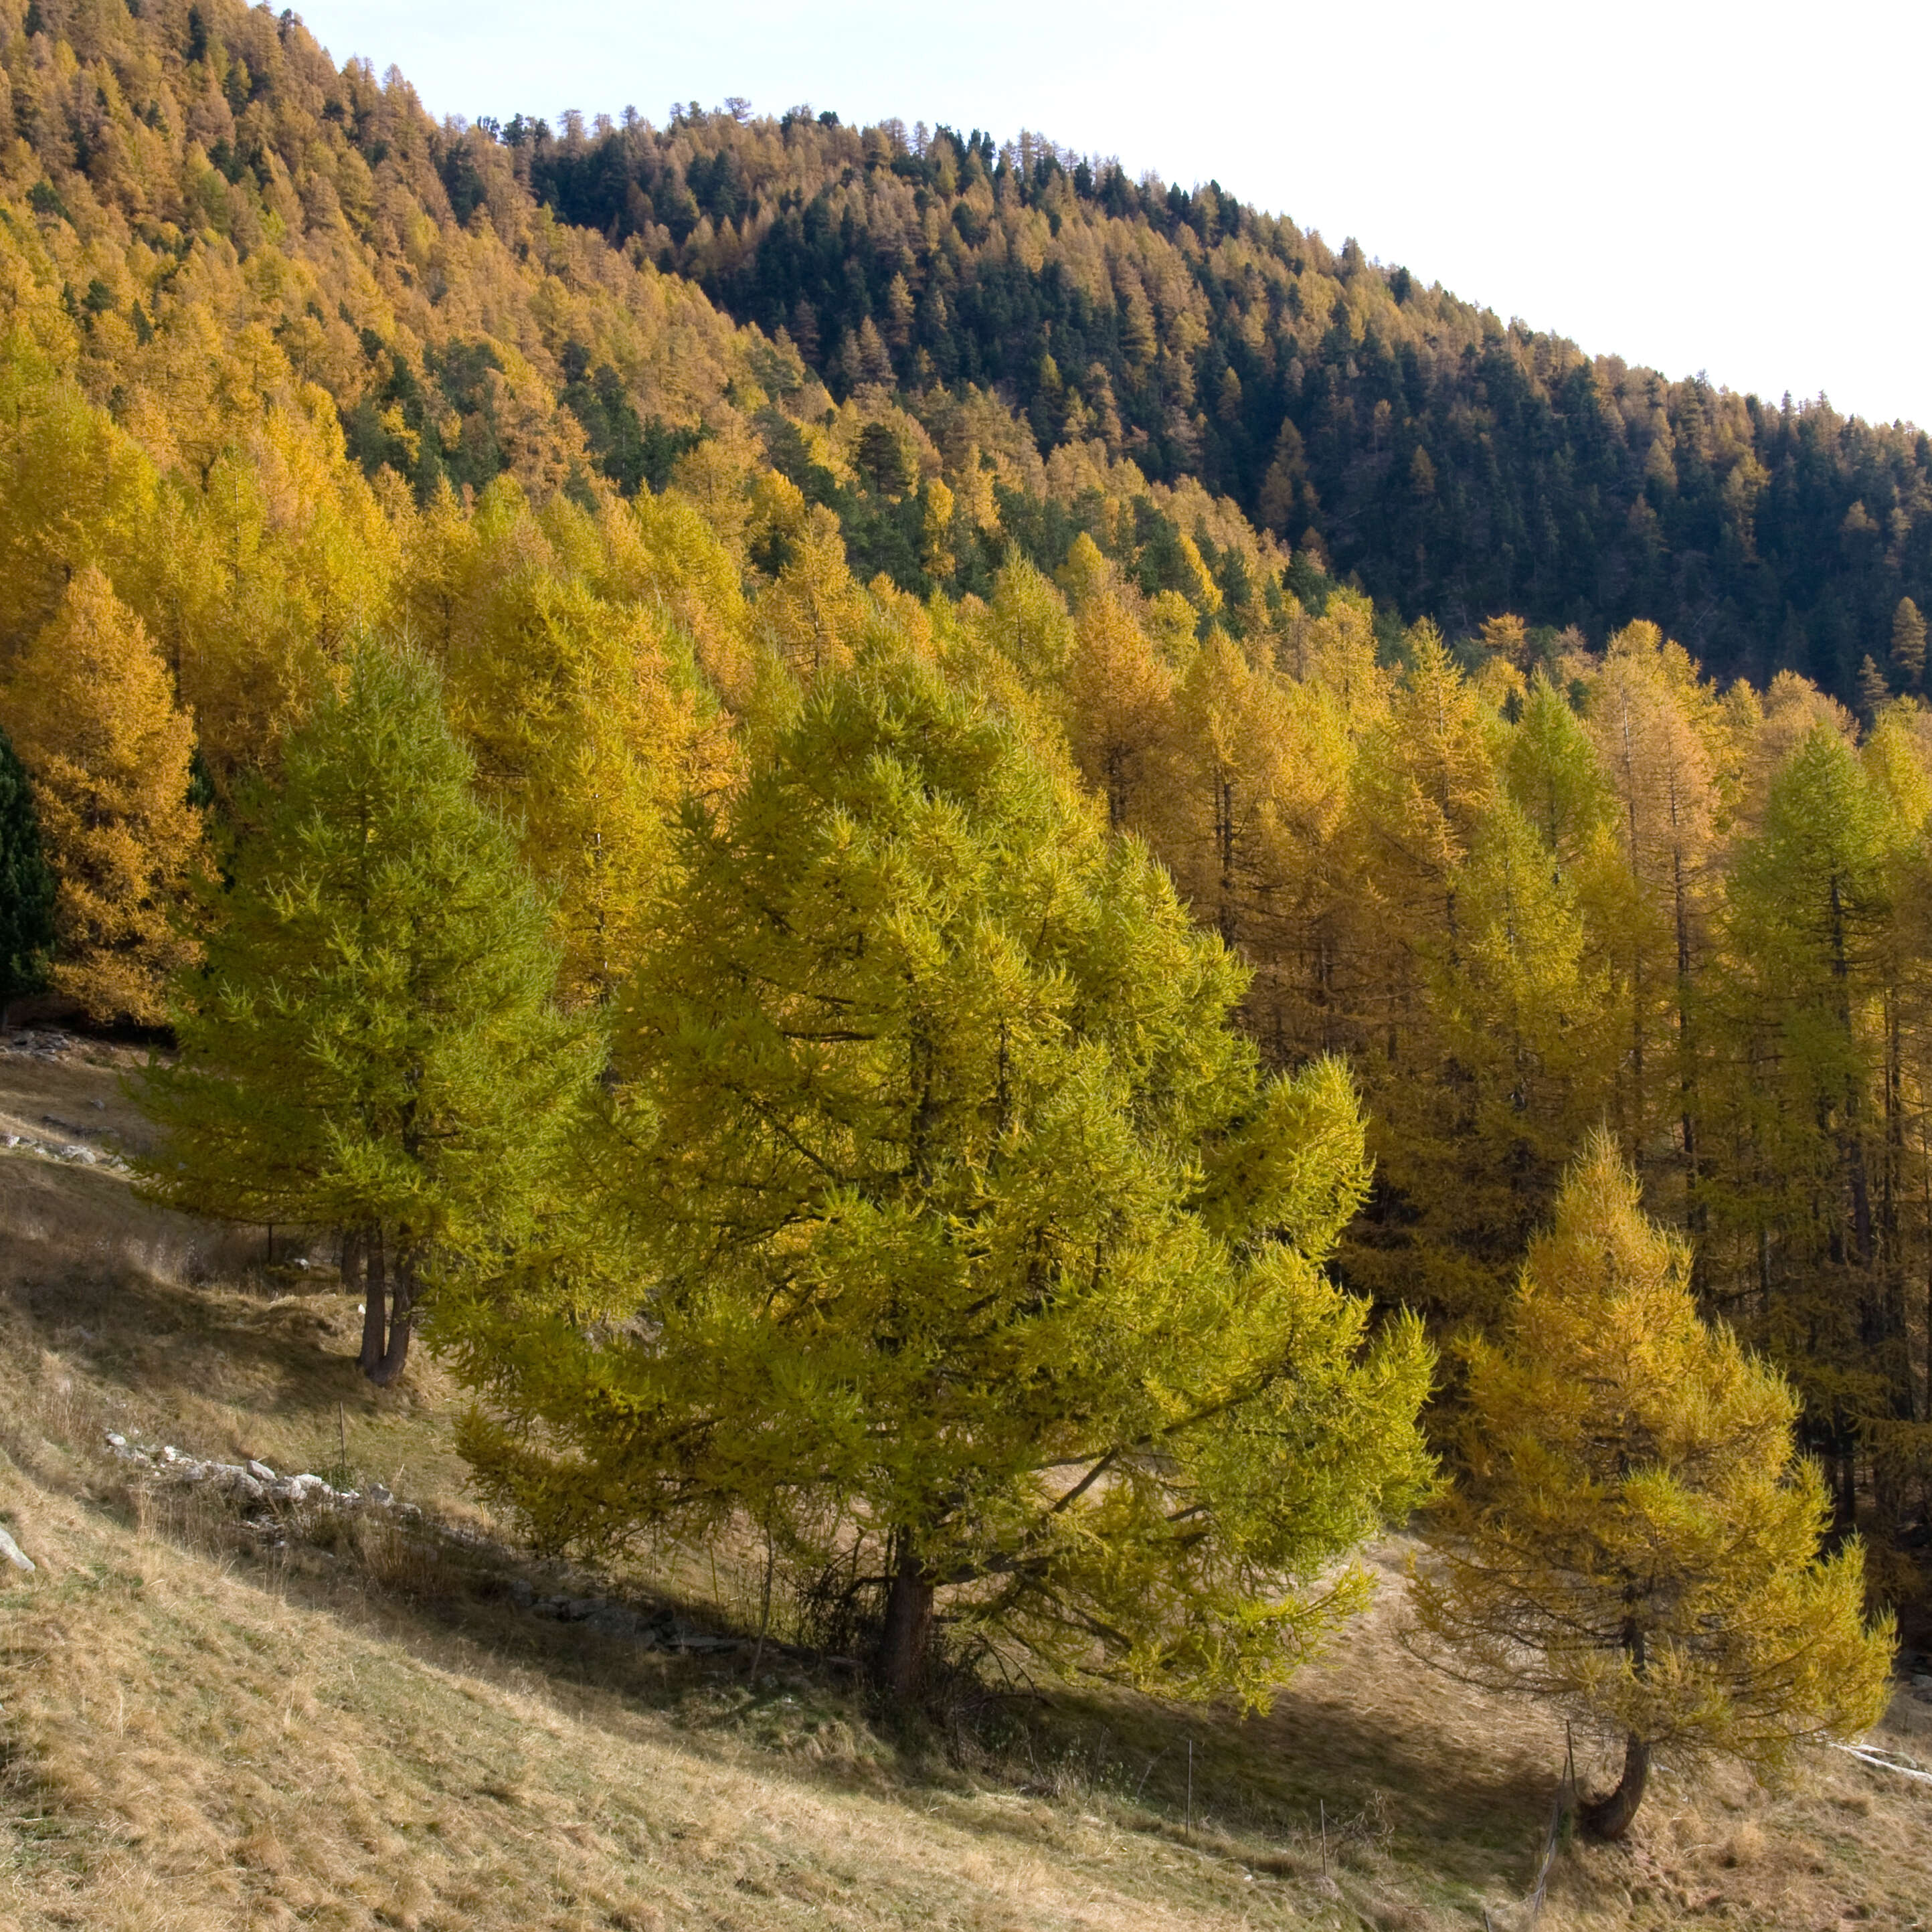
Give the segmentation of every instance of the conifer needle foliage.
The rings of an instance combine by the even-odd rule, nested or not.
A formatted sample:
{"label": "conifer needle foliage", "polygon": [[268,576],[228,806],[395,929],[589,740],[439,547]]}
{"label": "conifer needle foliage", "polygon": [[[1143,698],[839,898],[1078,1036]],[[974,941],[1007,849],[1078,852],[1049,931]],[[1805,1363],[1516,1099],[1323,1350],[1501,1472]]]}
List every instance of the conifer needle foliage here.
{"label": "conifer needle foliage", "polygon": [[1544,1697],[1624,1746],[1624,1776],[1585,1816],[1605,1835],[1622,1835],[1637,1810],[1654,1751],[1681,1766],[1716,1751],[1773,1771],[1801,1742],[1856,1735],[1878,1719],[1886,1702],[1893,1644],[1892,1618],[1865,1622],[1863,1552],[1856,1538],[1821,1556],[1831,1510],[1818,1468],[1796,1452],[1796,1396],[1775,1370],[1749,1355],[1730,1331],[1700,1322],[1690,1292],[1688,1248],[1641,1213],[1636,1181],[1609,1136],[1592,1136],[1563,1185],[1553,1229],[1533,1243],[1507,1321],[1496,1337],[1467,1346],[1466,1484],[1436,1513],[1412,1595],[1421,1628],[1474,1681]]}
{"label": "conifer needle foliage", "polygon": [[588,1070],[587,1036],[550,1006],[557,964],[543,898],[518,866],[510,832],[472,795],[471,761],[445,721],[434,670],[409,651],[368,640],[351,655],[342,687],[288,744],[280,790],[260,800],[261,818],[237,843],[232,883],[215,898],[206,964],[177,986],[178,1058],[152,1064],[140,1082],[141,1103],[163,1131],[142,1172],[152,1196],[192,1212],[340,1229],[367,1285],[363,1369],[377,1381],[392,1380],[404,1364],[417,1295],[459,1257],[512,1240]]}
{"label": "conifer needle foliage", "polygon": [[1246,976],[1216,938],[1194,927],[1138,842],[1115,841],[1009,717],[908,656],[888,654],[822,682],[742,793],[716,814],[688,808],[680,830],[682,883],[616,1018],[614,1120],[590,1164],[611,1202],[602,1278],[560,1266],[466,1299],[446,1329],[495,1419],[473,1418],[465,1444],[484,1482],[553,1541],[608,1546],[647,1527],[745,1514],[808,1570],[848,1561],[884,1594],[880,1677],[901,1695],[920,1680],[935,1611],[988,1640],[1175,1693],[1257,1700],[1363,1596],[1363,1578],[1337,1562],[1426,1488],[1430,1467],[1414,1427],[1431,1359],[1412,1319],[1370,1334],[1366,1305],[1340,1291],[1323,1266],[1367,1183],[1360,1114],[1347,1072],[1332,1060],[1270,1079],[1229,1019]]}
{"label": "conifer needle foliage", "polygon": [[200,855],[202,821],[189,799],[193,722],[176,706],[171,680],[140,618],[117,598],[104,573],[91,568],[78,573],[0,692],[0,708],[37,789],[40,824],[58,881],[53,914],[59,949],[53,982],[97,1022],[154,1024],[164,1018],[169,974],[194,956],[194,943],[180,928],[190,877]]}

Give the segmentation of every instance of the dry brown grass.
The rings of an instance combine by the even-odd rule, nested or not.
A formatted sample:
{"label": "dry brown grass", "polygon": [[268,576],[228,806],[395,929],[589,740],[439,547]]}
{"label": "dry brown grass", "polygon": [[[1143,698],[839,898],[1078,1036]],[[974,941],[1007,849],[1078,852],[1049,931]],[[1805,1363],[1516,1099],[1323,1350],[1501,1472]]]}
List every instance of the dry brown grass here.
{"label": "dry brown grass", "polygon": [[[668,1658],[514,1612],[491,1567],[385,1519],[347,1519],[277,1551],[203,1493],[133,1489],[97,1446],[104,1426],[289,1467],[333,1462],[340,1402],[354,1464],[443,1513],[470,1512],[447,1432],[451,1393],[426,1360],[400,1390],[372,1391],[354,1373],[354,1312],[332,1284],[263,1276],[257,1244],[142,1208],[112,1176],[0,1155],[0,1515],[43,1568],[0,1582],[0,1927],[206,1930],[289,1924],[497,1932],[539,1928],[1342,1926],[1517,1928],[1562,1749],[1546,1719],[1422,1674],[1398,1646],[1400,1544],[1379,1552],[1391,1587],[1326,1663],[1303,1674],[1266,1718],[1243,1723],[1113,1695],[1007,1700],[939,1734],[883,1732],[843,1679],[772,1664],[752,1687],[743,1659]],[[1541,1923],[1552,1932],[1640,1932],[1708,1919],[1762,1928],[1932,1925],[1932,1790],[1828,1754],[1775,1797],[1735,1775],[1662,1782],[1628,1847],[1566,1850]],[[32,1093],[0,1058],[0,1114],[70,1106],[112,1068],[32,1068]],[[1904,1694],[1884,1741],[1932,1761],[1932,1706]],[[645,1582],[710,1594],[709,1561],[686,1562]],[[715,1587],[727,1613],[751,1596],[728,1550]]]}

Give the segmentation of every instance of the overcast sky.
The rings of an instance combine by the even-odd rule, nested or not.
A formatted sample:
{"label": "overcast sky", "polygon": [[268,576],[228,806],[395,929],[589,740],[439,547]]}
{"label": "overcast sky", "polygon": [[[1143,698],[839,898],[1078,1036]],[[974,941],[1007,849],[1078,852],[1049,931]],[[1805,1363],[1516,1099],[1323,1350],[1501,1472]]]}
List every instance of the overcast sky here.
{"label": "overcast sky", "polygon": [[1520,0],[1187,7],[1136,1],[984,8],[823,0],[809,8],[733,0],[593,5],[586,0],[318,0],[298,10],[339,62],[352,54],[400,68],[438,116],[638,111],[662,125],[673,102],[741,96],[773,113],[802,101],[854,122],[889,117],[988,128],[1004,141],[1025,125],[1065,144],[1189,184],[1210,178],[1256,203],[1492,308],[1603,352],[1768,397],[1828,395],[1843,411],[1932,424],[1932,265],[1924,206],[1932,154],[1932,8],[1892,4],[1630,0],[1611,8]]}

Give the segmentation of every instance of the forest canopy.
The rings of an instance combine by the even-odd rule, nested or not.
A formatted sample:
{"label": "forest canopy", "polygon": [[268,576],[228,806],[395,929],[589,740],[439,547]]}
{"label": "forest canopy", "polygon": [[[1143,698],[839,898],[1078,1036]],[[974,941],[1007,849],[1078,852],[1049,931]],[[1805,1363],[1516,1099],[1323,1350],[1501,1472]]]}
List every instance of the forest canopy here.
{"label": "forest canopy", "polygon": [[[1522,1266],[1586,1142],[1665,1227],[1688,1354],[1762,1362],[1780,1442],[1817,1471],[1792,1563],[1822,1533],[1885,1601],[1932,1590],[1932,722],[1924,681],[1932,454],[1925,437],[1590,359],[1207,187],[1138,182],[1036,139],[681,108],[668,122],[435,123],[399,73],[333,65],[296,17],[226,0],[0,0],[0,859],[23,897],[4,932],[9,988],[179,1048],[152,1189],[196,1208],[328,1223],[368,1289],[367,1368],[394,1380],[418,1331],[459,1364],[484,1406],[465,1440],[482,1476],[554,1544],[607,1545],[665,1522],[735,1516],[800,1559],[858,1558],[922,1644],[942,1592],[1073,1669],[1104,1653],[1133,1682],[1256,1698],[1330,1622],[1316,1576],[1428,1486],[1416,1424],[1432,1347],[1511,1333]],[[916,1496],[908,1448],[941,1400],[958,1404],[952,1483]],[[889,1293],[910,1256],[932,1286],[923,1328]],[[844,1457],[777,1466],[780,1420]],[[1454,1450],[1456,1386],[1429,1425]]]}

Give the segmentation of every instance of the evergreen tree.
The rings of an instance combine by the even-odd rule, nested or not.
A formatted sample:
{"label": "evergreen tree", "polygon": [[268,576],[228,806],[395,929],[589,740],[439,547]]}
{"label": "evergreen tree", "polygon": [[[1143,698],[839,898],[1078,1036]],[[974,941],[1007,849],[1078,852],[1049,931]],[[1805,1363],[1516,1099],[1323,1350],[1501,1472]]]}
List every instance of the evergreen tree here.
{"label": "evergreen tree", "polygon": [[1653,1753],[1666,1748],[1678,1764],[1715,1751],[1770,1769],[1801,1742],[1856,1735],[1880,1716],[1888,1696],[1893,1622],[1864,1623],[1862,1551],[1855,1538],[1820,1556],[1829,1511],[1819,1474],[1793,1444],[1796,1397],[1775,1372],[1748,1356],[1730,1332],[1700,1324],[1690,1293],[1688,1251],[1642,1214],[1636,1182],[1609,1135],[1593,1136],[1563,1186],[1553,1230],[1532,1244],[1508,1318],[1496,1340],[1469,1342],[1463,1446],[1468,1480],[1430,1522],[1412,1596],[1422,1633],[1465,1676],[1497,1689],[1538,1695],[1622,1745],[1624,1768],[1615,1790],[1586,1808],[1586,1822],[1605,1837],[1621,1836],[1640,1807]]}
{"label": "evergreen tree", "polygon": [[485,1490],[519,1508],[544,1542],[611,1546],[654,1524],[716,1522],[740,1511],[801,1566],[872,1582],[880,1609],[879,1680],[901,1698],[918,1685],[938,1613],[1072,1670],[1098,1669],[1169,1692],[1258,1700],[1361,1595],[1346,1552],[1426,1484],[1414,1422],[1430,1359],[1412,1321],[1366,1339],[1366,1306],[1339,1293],[1322,1267],[1366,1184],[1360,1122],[1346,1073],[1330,1060],[1270,1082],[1228,1019],[1244,977],[1217,939],[1194,929],[1140,847],[1114,839],[989,704],[902,656],[819,682],[803,716],[721,814],[686,814],[679,890],[619,1016],[614,1142],[595,1164],[610,1196],[607,1242],[469,1298],[452,1323],[462,1372],[487,1399],[464,1443]]}
{"label": "evergreen tree", "polygon": [[1884,675],[1869,653],[1862,661],[1857,678],[1858,709],[1868,726],[1874,722],[1891,700],[1892,692]]}
{"label": "evergreen tree", "polygon": [[57,883],[45,860],[29,780],[4,731],[0,731],[0,1015],[8,1001],[21,994],[38,991],[45,983],[47,957],[55,944],[54,909]]}
{"label": "evergreen tree", "polygon": [[193,724],[175,704],[171,680],[140,618],[116,597],[105,575],[90,567],[76,574],[56,612],[13,668],[0,704],[21,760],[33,778],[45,848],[58,882],[54,917],[59,948],[52,982],[98,1022],[154,1024],[166,1018],[167,978],[196,954],[180,926],[203,839],[200,814],[189,801]]}
{"label": "evergreen tree", "polygon": [[1891,658],[1903,688],[1909,692],[1922,682],[1926,656],[1926,626],[1917,604],[1910,596],[1901,597],[1894,610],[1892,624]]}
{"label": "evergreen tree", "polygon": [[440,1276],[512,1238],[523,1218],[542,1212],[548,1164],[590,1072],[588,1036],[556,1017],[548,1002],[556,968],[544,902],[519,868],[511,835],[472,796],[471,763],[445,720],[435,672],[411,653],[368,641],[352,650],[343,687],[287,744],[282,790],[258,802],[260,823],[236,851],[235,880],[219,899],[205,968],[178,986],[178,1058],[148,1066],[139,1096],[161,1135],[140,1167],[150,1196],[184,1210],[233,1219],[331,1226],[345,1231],[346,1274],[366,1285],[362,1370],[380,1384],[403,1372],[419,1295]]}

